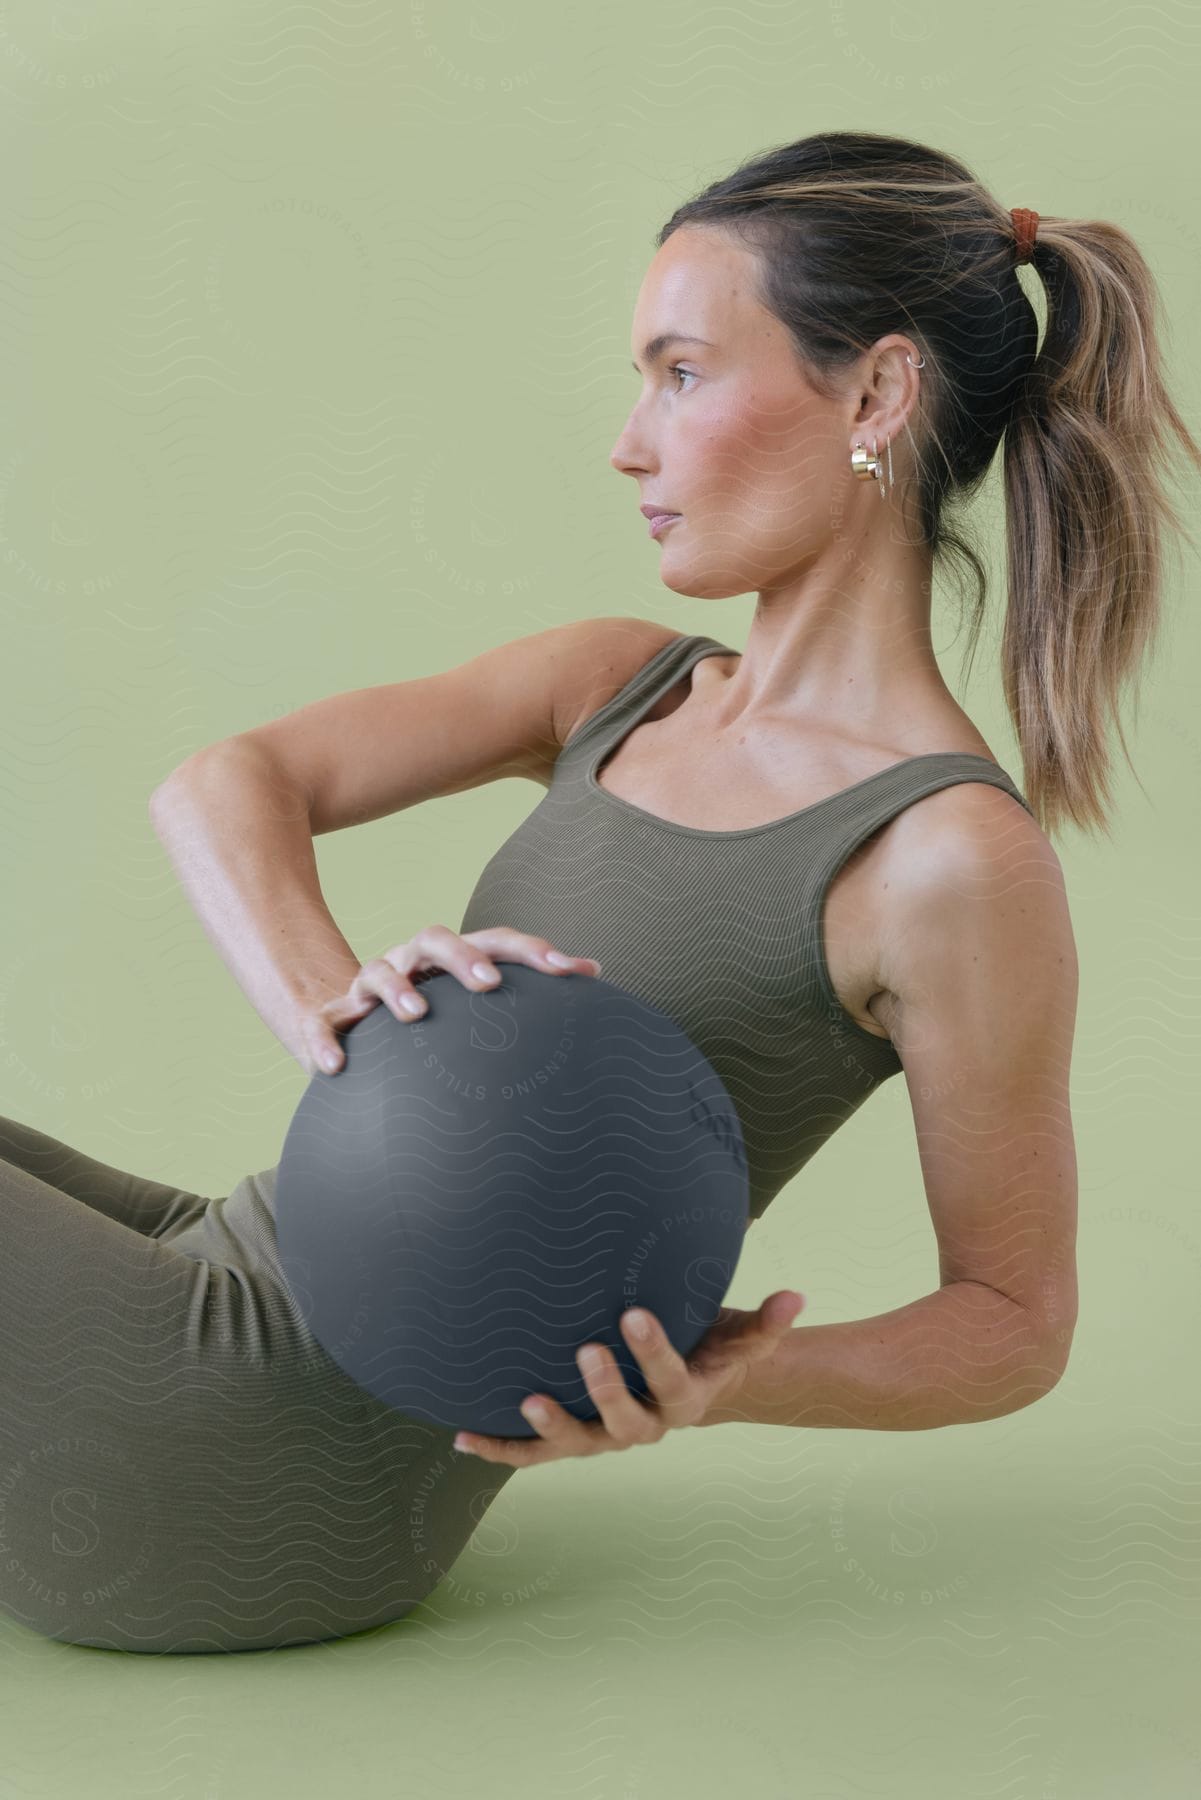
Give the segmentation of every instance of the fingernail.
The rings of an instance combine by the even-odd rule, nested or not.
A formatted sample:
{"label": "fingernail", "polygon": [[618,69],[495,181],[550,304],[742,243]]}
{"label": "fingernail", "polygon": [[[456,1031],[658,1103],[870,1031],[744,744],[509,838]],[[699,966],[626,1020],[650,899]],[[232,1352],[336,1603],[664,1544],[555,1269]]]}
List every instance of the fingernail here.
{"label": "fingernail", "polygon": [[331,1072],[337,1069],[340,1064],[340,1056],[335,1052],[331,1050],[324,1053],[322,1057],[322,1063],[325,1069]]}
{"label": "fingernail", "polygon": [[644,1340],[649,1336],[650,1330],[649,1320],[645,1313],[638,1311],[627,1311],[625,1316],[630,1331],[638,1340]]}
{"label": "fingernail", "polygon": [[399,1003],[403,1010],[411,1016],[418,1016],[424,1009],[424,1003],[414,994],[405,994],[400,999]]}
{"label": "fingernail", "polygon": [[571,967],[573,959],[554,951],[547,953],[545,960],[555,966],[560,967]]}
{"label": "fingernail", "polygon": [[490,981],[498,979],[497,972],[486,964],[478,963],[473,965],[472,972],[475,977],[482,981]]}

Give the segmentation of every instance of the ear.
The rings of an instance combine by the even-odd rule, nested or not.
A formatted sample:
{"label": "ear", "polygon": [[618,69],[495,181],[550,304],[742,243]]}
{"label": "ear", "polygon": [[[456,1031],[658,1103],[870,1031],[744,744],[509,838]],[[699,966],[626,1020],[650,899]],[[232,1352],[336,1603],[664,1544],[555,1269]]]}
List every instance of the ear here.
{"label": "ear", "polygon": [[878,340],[865,355],[860,364],[856,411],[851,428],[869,444],[874,436],[880,444],[897,442],[920,397],[921,372],[916,365],[922,361],[922,353],[912,338],[892,332]]}

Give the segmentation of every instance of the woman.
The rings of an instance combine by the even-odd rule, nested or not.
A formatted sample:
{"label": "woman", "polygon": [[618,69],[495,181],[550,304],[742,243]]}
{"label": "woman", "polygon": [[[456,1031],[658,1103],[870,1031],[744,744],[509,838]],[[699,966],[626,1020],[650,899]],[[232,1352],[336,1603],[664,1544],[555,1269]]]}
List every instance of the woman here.
{"label": "woman", "polygon": [[[588,1378],[602,1417],[586,1425],[547,1400],[528,1441],[464,1440],[388,1410],[344,1376],[309,1335],[278,1265],[270,1168],[211,1201],[118,1171],[12,1120],[0,1121],[5,1267],[0,1323],[0,1602],[33,1629],[70,1642],[151,1651],[276,1648],[396,1620],[439,1583],[516,1467],[658,1440],[672,1427],[739,1421],[919,1430],[1009,1413],[1049,1392],[1065,1368],[1076,1314],[1075,1165],[1068,1096],[1077,968],[1061,870],[1046,831],[1103,824],[1116,691],[1138,666],[1158,617],[1163,529],[1178,524],[1156,467],[1171,442],[1201,460],[1161,381],[1151,273],[1121,229],[1003,210],[960,162],[907,140],[836,132],[772,150],[680,208],[666,224],[636,307],[633,344],[644,385],[611,458],[654,513],[664,585],[699,600],[757,593],[745,649],[625,618],[586,621],[491,651],[447,675],[339,696],[198,754],[159,790],[153,816],[208,930],[255,1006],[310,1073],[341,1057],[338,1034],[382,1000],[404,1019],[423,972],[444,967],[476,989],[556,948],[668,1011],[706,1052],[740,1107],[755,1215],[885,1079],[904,1069],[940,1257],[940,1288],[883,1317],[791,1331],[798,1295],[727,1315],[686,1366],[657,1332],[637,1341],[657,1402],[635,1402],[606,1354]],[[361,965],[320,899],[313,836],[514,772],[544,783],[547,795],[484,867],[457,934],[436,925]],[[979,487],[1002,442],[1009,560],[1002,677],[1024,764],[1025,799],[943,683],[930,637],[934,560],[970,571],[981,628],[984,568],[950,516]],[[1047,285],[1045,340],[1016,271],[1029,261]]]}

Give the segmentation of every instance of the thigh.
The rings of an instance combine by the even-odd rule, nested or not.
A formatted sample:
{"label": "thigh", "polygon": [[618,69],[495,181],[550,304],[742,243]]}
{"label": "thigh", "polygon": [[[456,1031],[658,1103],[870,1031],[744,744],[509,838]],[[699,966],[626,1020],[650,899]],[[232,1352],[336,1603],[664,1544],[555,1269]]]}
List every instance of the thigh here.
{"label": "thigh", "polygon": [[119,1169],[92,1158],[46,1133],[8,1117],[0,1116],[0,1163],[33,1176],[42,1183],[100,1213],[116,1223],[145,1236],[158,1237],[197,1216],[209,1203],[208,1198]]}
{"label": "thigh", "polygon": [[210,1269],[0,1158],[0,1607],[42,1634],[76,1638],[123,1593],[140,1591],[169,1550],[162,1476],[178,1446],[194,1361],[189,1322],[204,1314]]}
{"label": "thigh", "polygon": [[[400,1620],[445,1578],[498,1493],[516,1471],[452,1451],[453,1430],[407,1418],[360,1389],[313,1339],[286,1284],[272,1277],[268,1244],[258,1245],[252,1268],[184,1254],[171,1242],[129,1228],[0,1157],[0,1611],[41,1635],[76,1645],[158,1653],[270,1649],[340,1637]],[[234,1188],[232,1204],[275,1177],[267,1172]]]}

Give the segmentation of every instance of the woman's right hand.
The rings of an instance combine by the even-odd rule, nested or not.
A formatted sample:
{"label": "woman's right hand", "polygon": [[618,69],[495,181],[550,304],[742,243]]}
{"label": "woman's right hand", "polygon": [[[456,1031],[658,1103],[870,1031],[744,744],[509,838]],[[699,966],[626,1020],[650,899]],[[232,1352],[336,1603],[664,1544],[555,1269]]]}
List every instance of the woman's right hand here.
{"label": "woman's right hand", "polygon": [[547,973],[599,974],[601,965],[593,958],[564,956],[549,940],[500,925],[461,935],[435,923],[418,932],[407,941],[362,964],[348,990],[304,1014],[300,1022],[301,1049],[298,1059],[307,1074],[338,1072],[346,1059],[337,1034],[357,1022],[383,1000],[401,1022],[411,1023],[427,1011],[427,1003],[416,990],[416,983],[433,972],[450,972],[472,991],[490,991],[501,980],[496,960],[521,962]]}

